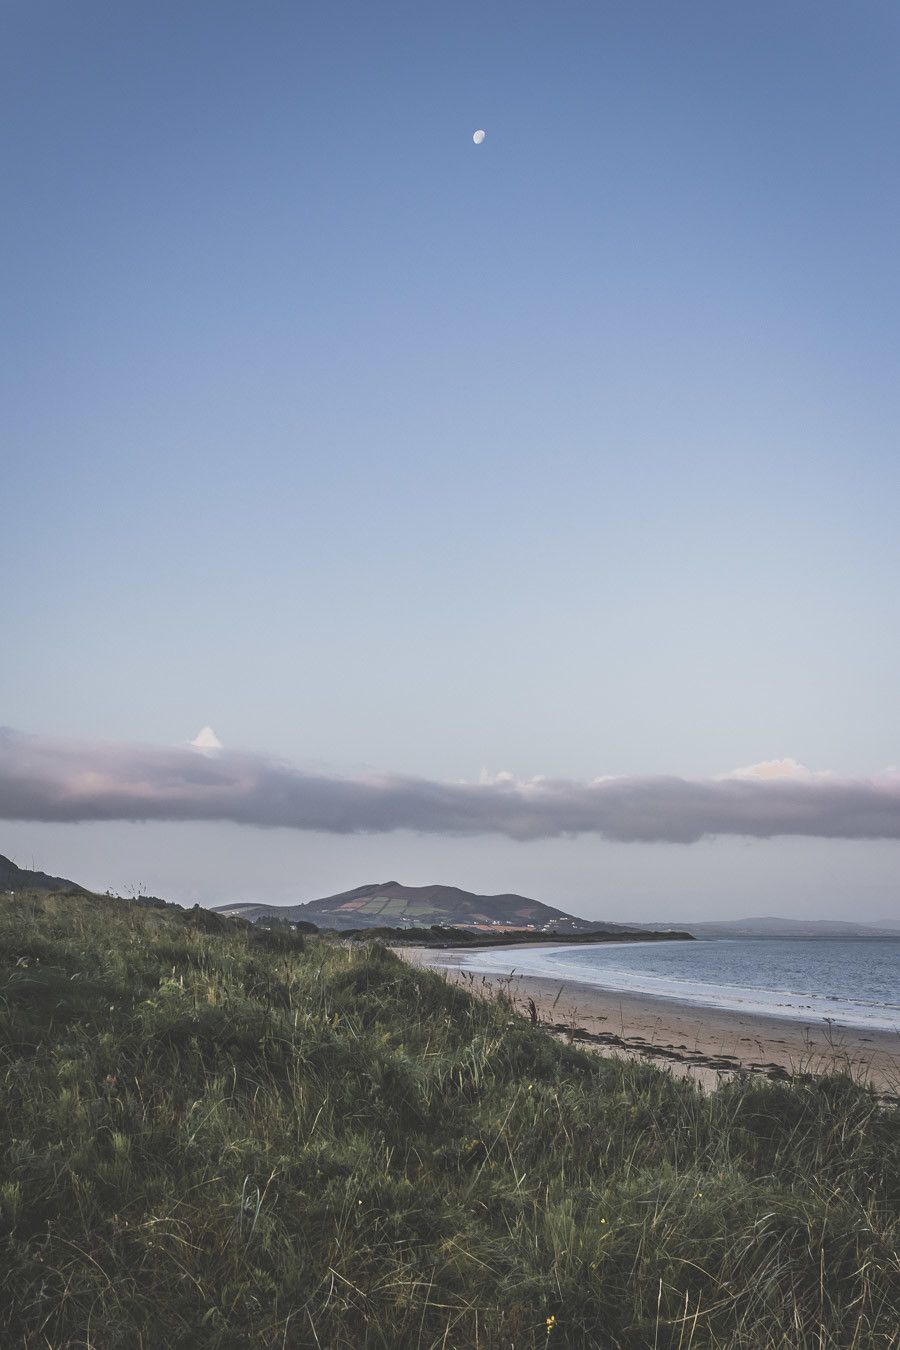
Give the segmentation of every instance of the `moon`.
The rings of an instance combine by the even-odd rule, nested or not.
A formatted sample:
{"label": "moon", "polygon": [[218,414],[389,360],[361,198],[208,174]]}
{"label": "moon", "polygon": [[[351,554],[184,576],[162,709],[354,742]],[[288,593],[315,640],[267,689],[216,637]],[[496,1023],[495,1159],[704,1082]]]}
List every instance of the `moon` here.
{"label": "moon", "polygon": [[486,133],[482,128],[474,132],[472,139],[476,145],[480,145],[484,142]]}

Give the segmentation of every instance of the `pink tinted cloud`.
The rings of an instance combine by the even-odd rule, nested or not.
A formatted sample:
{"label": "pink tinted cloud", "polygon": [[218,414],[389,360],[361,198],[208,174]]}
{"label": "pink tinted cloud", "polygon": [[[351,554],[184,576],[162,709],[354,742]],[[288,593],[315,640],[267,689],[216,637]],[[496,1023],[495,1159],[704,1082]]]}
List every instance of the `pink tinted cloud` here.
{"label": "pink tinted cloud", "polygon": [[393,774],[347,777],[307,771],[267,755],[223,749],[207,754],[191,746],[167,748],[47,738],[0,729],[0,818],[52,822],[120,820],[212,821],[343,834],[405,830],[441,835],[497,834],[524,840],[593,833],[611,840],[691,843],[707,835],[734,835],[759,838],[787,835],[849,839],[900,839],[900,774],[855,778],[813,774],[791,761],[776,761],[719,778],[701,779],[675,776],[615,777],[583,781],[560,779],[517,780],[505,774],[471,783],[449,783]]}

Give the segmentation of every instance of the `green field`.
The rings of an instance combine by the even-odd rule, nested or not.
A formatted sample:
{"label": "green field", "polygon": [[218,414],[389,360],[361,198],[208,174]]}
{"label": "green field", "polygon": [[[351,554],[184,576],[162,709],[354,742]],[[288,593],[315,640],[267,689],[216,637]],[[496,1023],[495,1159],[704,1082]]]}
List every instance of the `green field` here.
{"label": "green field", "polygon": [[200,911],[155,910],[97,897],[5,897],[0,906],[0,1151],[0,1343],[4,1347],[273,1347],[448,1347],[617,1347],[671,1349],[897,1346],[900,1323],[900,1130],[896,1113],[844,1078],[798,1083],[734,1082],[707,1096],[653,1068],[589,1056],[524,1023],[505,1002],[482,1004],[431,973],[411,970],[382,947],[263,931]]}

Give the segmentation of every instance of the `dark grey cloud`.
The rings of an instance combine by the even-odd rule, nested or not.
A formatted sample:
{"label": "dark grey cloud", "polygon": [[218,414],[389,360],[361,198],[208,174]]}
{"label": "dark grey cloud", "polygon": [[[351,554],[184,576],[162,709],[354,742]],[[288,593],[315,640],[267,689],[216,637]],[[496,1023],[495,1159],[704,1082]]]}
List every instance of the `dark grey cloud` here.
{"label": "dark grey cloud", "polygon": [[238,824],[348,834],[402,829],[445,835],[494,833],[521,840],[593,833],[618,841],[693,842],[706,835],[737,835],[761,838],[784,835],[853,839],[900,839],[900,774],[862,780],[810,774],[788,760],[716,780],[669,777],[618,777],[585,782],[548,779],[516,781],[506,776],[482,783],[446,783],[396,775],[342,777],[305,771],[267,756],[226,750],[205,753],[191,747],[164,748],[51,739],[0,729],[0,819],[52,822],[108,821],[230,821]]}

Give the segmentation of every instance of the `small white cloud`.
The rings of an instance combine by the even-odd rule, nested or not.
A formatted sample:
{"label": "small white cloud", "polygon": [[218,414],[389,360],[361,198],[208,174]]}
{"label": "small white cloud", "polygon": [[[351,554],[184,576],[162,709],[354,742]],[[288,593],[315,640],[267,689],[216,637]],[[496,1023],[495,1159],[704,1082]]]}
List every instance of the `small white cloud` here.
{"label": "small white cloud", "polygon": [[733,770],[727,777],[769,780],[780,779],[807,781],[813,777],[811,770],[792,758],[787,757],[782,759],[765,761]]}
{"label": "small white cloud", "polygon": [[203,751],[215,751],[222,750],[223,746],[213,730],[210,726],[204,726],[190,743],[194,747]]}

